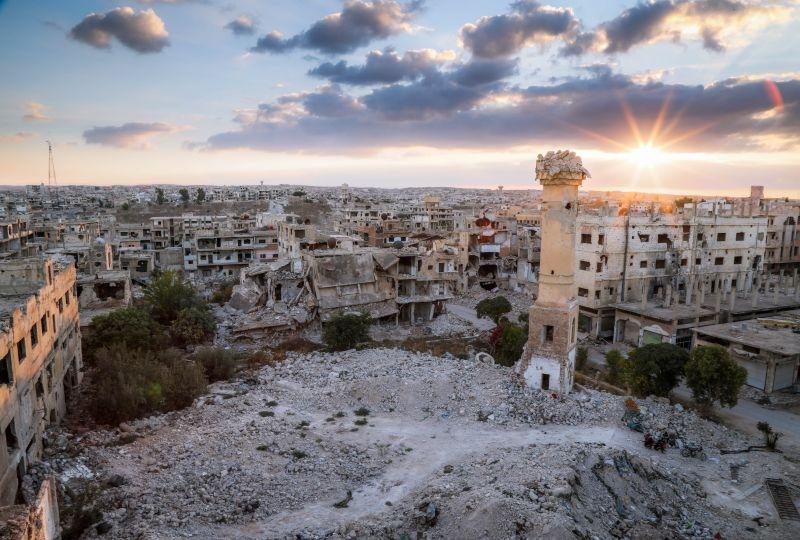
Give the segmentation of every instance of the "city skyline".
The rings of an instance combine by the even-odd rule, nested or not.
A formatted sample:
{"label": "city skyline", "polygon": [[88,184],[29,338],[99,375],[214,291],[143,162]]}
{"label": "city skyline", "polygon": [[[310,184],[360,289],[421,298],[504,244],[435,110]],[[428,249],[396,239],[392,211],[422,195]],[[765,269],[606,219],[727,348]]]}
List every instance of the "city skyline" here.
{"label": "city skyline", "polygon": [[765,185],[768,195],[798,197],[800,83],[793,59],[800,22],[797,2],[675,1],[612,4],[588,2],[402,2],[391,0],[288,2],[161,0],[26,3],[0,0],[0,67],[7,78],[0,92],[0,185],[47,183],[47,139],[53,143],[59,184],[222,184],[275,183],[397,188],[426,186],[533,189],[536,154],[559,148],[575,150],[593,174],[585,189],[743,196],[752,184]]}

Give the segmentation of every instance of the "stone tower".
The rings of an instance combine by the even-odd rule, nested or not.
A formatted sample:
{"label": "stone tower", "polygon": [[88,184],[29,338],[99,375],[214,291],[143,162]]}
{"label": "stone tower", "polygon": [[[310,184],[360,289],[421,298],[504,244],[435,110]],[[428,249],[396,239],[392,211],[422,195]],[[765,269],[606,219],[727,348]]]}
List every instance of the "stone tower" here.
{"label": "stone tower", "polygon": [[571,391],[573,385],[578,313],[574,282],[575,262],[575,227],[577,212],[578,189],[584,179],[590,176],[577,155],[569,151],[550,152],[545,156],[539,155],[536,164],[536,174],[543,187],[542,208],[541,248],[538,297],[529,312],[529,337],[517,369],[530,387],[567,393]]}

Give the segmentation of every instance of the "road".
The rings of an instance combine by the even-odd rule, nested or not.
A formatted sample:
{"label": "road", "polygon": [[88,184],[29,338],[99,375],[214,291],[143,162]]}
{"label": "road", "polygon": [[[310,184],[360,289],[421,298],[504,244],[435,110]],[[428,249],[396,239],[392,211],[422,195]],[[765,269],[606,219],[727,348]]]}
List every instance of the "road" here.
{"label": "road", "polygon": [[[767,421],[775,430],[784,434],[778,444],[778,448],[792,447],[796,450],[800,450],[800,416],[780,409],[770,409],[748,400],[740,399],[735,407],[730,409],[715,406],[714,414],[727,424],[737,429],[756,436],[761,436],[755,425],[760,421]],[[691,398],[691,390],[682,385],[673,390],[673,396],[687,403]]]}
{"label": "road", "polygon": [[448,304],[447,309],[449,313],[472,324],[482,331],[492,330],[496,325],[489,319],[485,318],[478,318],[475,310],[467,307],[453,304]]}

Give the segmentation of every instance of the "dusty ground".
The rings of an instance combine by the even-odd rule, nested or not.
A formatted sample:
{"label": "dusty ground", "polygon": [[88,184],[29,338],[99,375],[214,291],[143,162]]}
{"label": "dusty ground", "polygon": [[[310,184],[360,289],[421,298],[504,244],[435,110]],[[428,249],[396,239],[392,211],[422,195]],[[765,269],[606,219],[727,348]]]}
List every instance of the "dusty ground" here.
{"label": "dusty ground", "polygon": [[[533,392],[517,385],[508,368],[388,349],[332,354],[315,353],[293,357],[282,365],[264,368],[246,380],[218,385],[189,409],[143,420],[113,431],[98,431],[71,438],[66,446],[80,451],[77,461],[90,467],[100,488],[96,504],[112,529],[104,537],[152,539],[197,538],[709,538],[718,532],[722,538],[800,538],[800,523],[780,522],[763,487],[764,477],[782,477],[795,486],[800,485],[797,456],[756,452],[722,455],[720,448],[742,448],[758,442],[658,401],[641,401],[647,429],[671,429],[703,444],[709,459],[684,458],[674,447],[662,454],[643,448],[640,434],[628,430],[619,420],[624,410],[622,399],[595,391],[564,396]],[[731,465],[740,466],[738,483],[731,481]],[[361,407],[370,411],[364,417],[355,414]],[[97,535],[92,527],[84,537]]]}

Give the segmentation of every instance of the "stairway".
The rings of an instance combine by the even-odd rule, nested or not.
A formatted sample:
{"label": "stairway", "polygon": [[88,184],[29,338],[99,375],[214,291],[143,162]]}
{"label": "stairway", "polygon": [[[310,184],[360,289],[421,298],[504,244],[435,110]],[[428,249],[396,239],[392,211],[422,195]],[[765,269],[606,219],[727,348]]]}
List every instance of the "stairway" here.
{"label": "stairway", "polygon": [[767,478],[765,482],[773,501],[773,503],[781,519],[788,520],[793,520],[800,521],[800,516],[787,487],[782,479]]}

